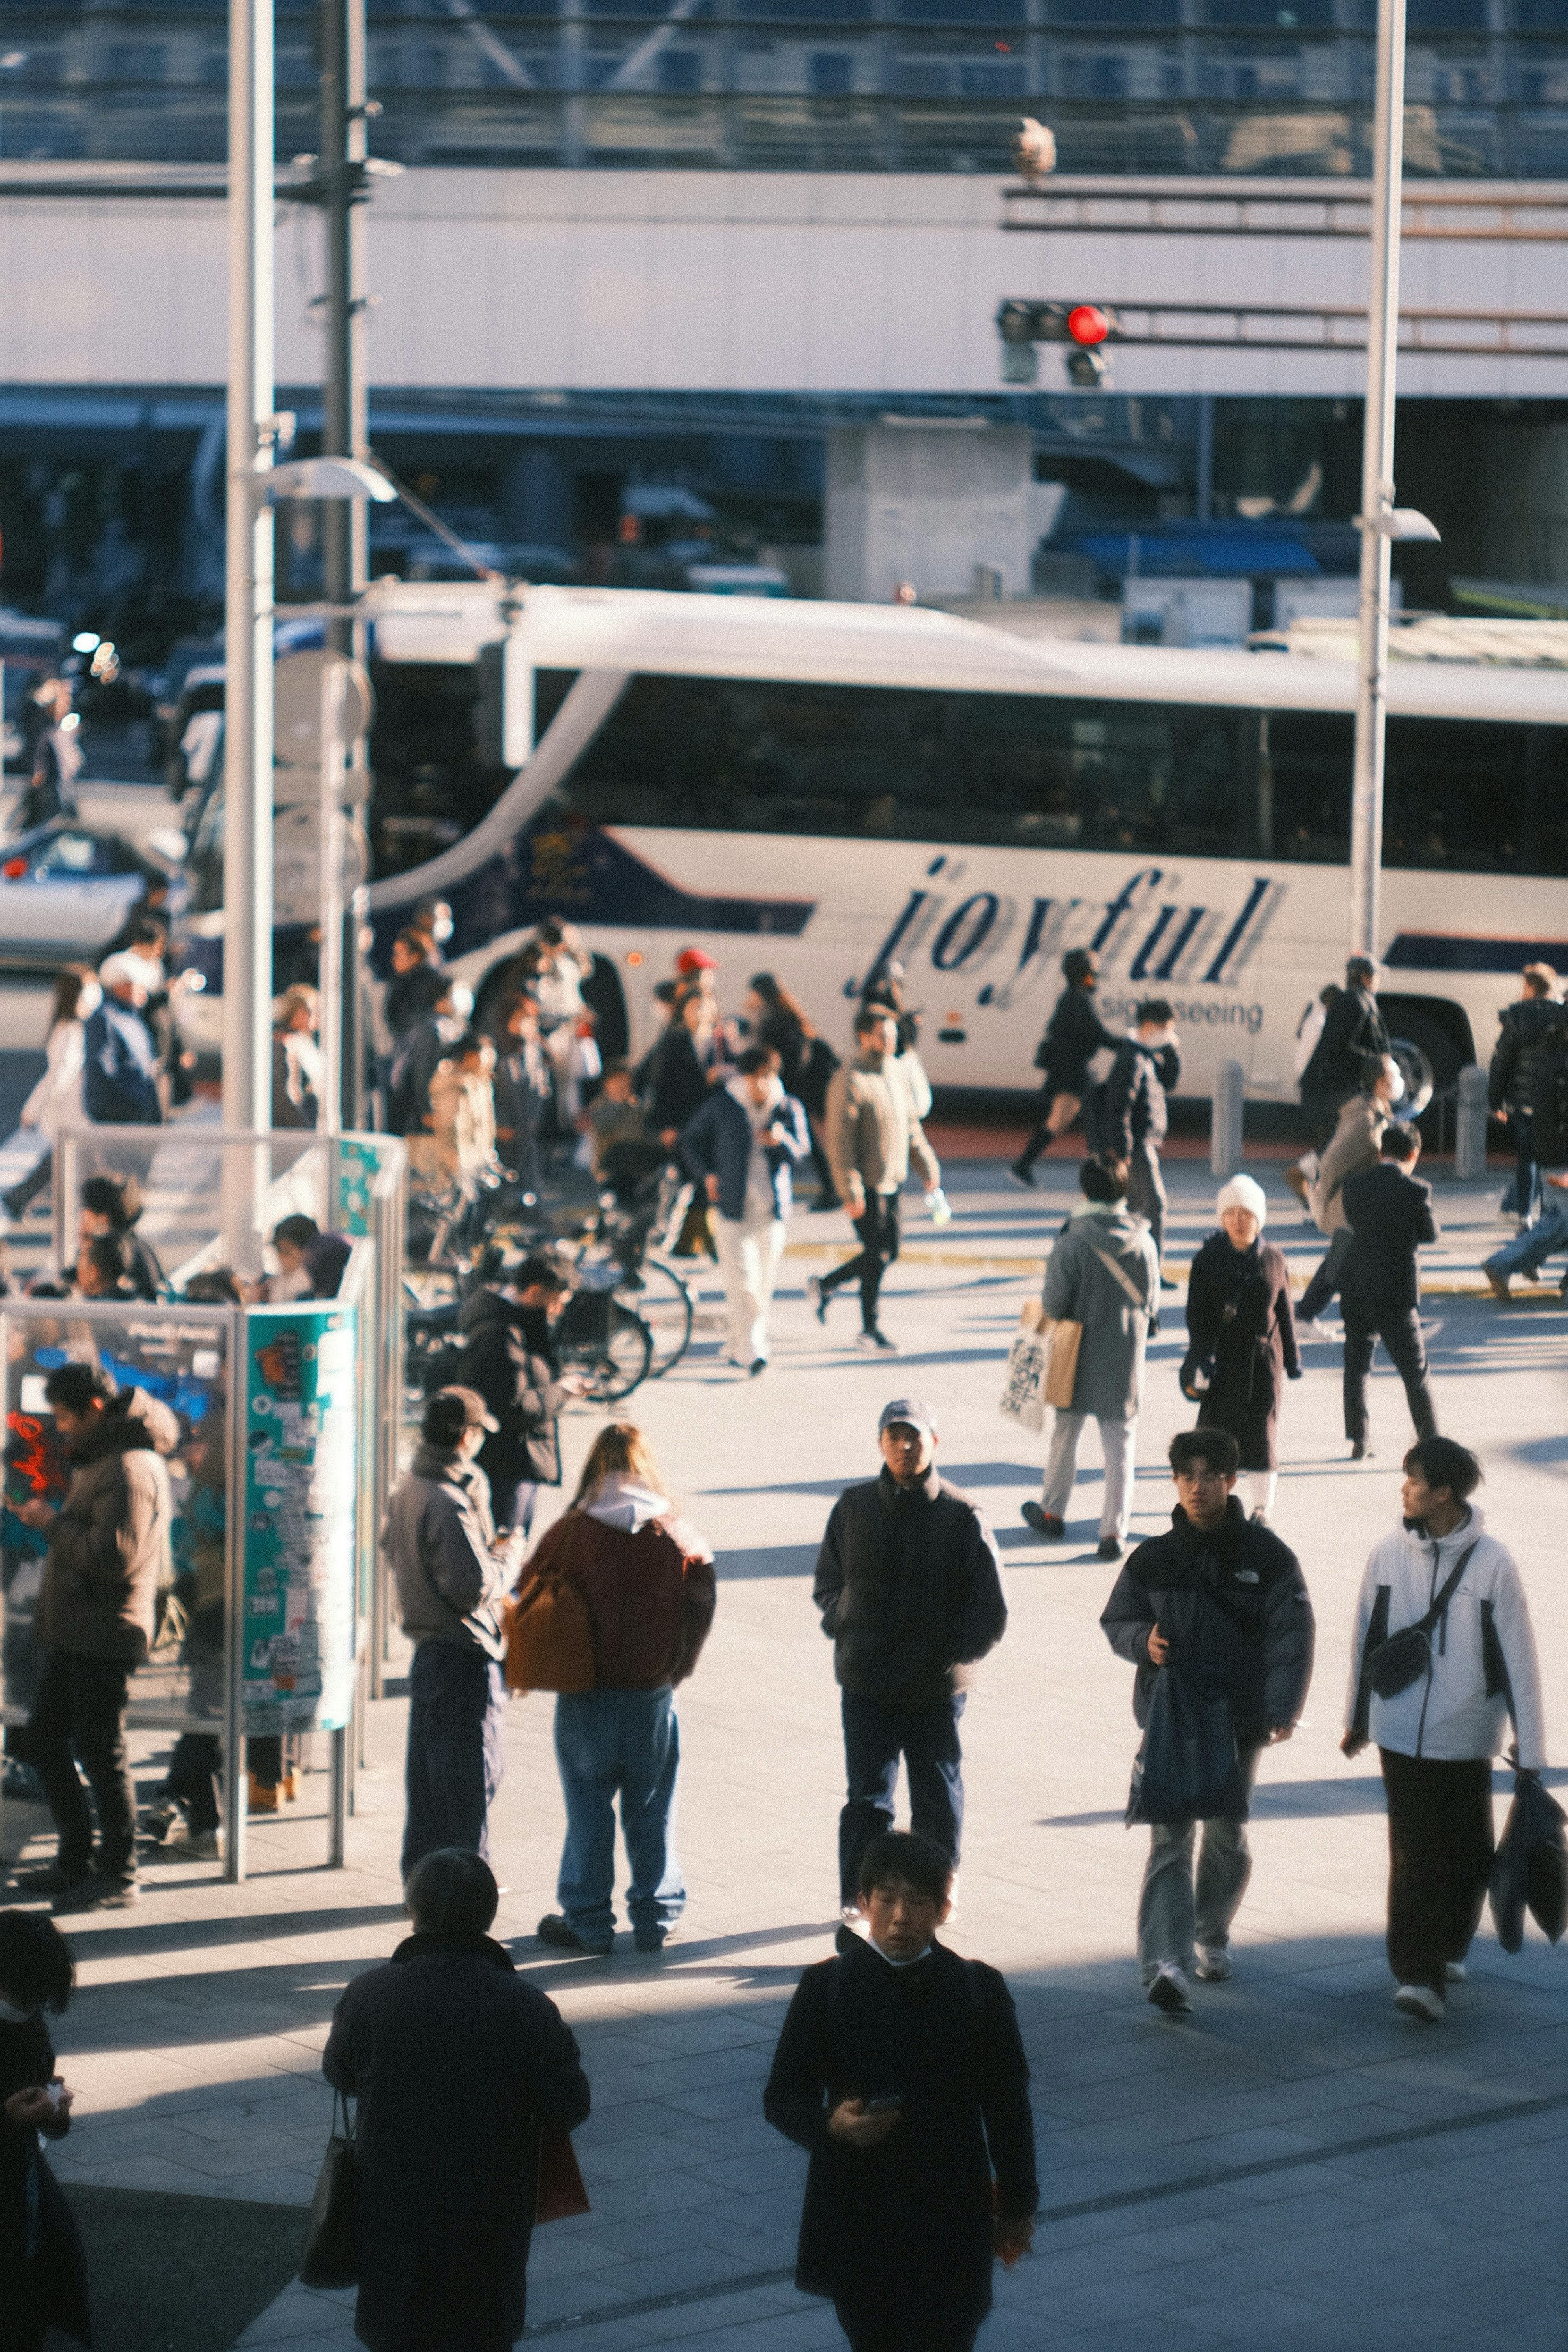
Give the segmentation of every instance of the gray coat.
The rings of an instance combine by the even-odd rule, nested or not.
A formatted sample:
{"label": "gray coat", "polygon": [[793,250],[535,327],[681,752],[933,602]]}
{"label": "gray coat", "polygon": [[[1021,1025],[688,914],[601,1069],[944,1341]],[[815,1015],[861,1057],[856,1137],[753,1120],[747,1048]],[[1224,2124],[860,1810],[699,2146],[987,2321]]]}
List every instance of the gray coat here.
{"label": "gray coat", "polygon": [[478,1466],[422,1443],[410,1470],[392,1493],[382,1544],[391,1567],[402,1628],[415,1643],[432,1640],[476,1650],[497,1662],[506,1655],[506,1637],[500,1611],[508,1581],[507,1560],[494,1552],[495,1533],[490,1513],[488,1482]]}
{"label": "gray coat", "polygon": [[[1159,1294],[1158,1263],[1148,1224],[1121,1204],[1109,1211],[1081,1211],[1073,1216],[1054,1246],[1045,1270],[1042,1297],[1045,1313],[1054,1320],[1076,1319],[1083,1328],[1074,1382],[1072,1410],[1105,1420],[1128,1422],[1138,1414],[1146,1339],[1157,1316]],[[1105,1260],[1113,1261],[1145,1304],[1136,1307]]]}

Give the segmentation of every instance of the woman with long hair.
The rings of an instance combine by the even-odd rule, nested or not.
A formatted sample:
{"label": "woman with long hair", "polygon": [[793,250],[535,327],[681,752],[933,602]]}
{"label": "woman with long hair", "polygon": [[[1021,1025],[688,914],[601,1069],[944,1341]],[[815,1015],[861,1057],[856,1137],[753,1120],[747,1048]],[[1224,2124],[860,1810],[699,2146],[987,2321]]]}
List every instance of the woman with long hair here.
{"label": "woman with long hair", "polygon": [[821,1131],[828,1086],[840,1058],[819,1034],[794,995],[768,971],[752,976],[744,1007],[755,1041],[774,1050],[779,1057],[779,1073],[786,1094],[794,1097],[807,1112],[812,1168],[821,1187],[814,1210],[831,1211],[838,1207],[837,1192]]}
{"label": "woman with long hair", "polygon": [[559,1911],[539,1920],[539,1939],[559,1948],[607,1955],[614,1939],[614,1802],[617,1793],[630,1873],[626,1906],[638,1950],[659,1951],[685,1909],[685,1892],[672,1837],[680,1739],[673,1690],[693,1672],[714,1618],[716,1591],[711,1547],[674,1509],[646,1434],[632,1422],[616,1422],[602,1429],[591,1447],[570,1508],[546,1533],[522,1573],[517,1591],[565,1583],[585,1602],[591,1630],[592,1688],[556,1698],[555,1745],[568,1818],[558,1885]]}
{"label": "woman with long hair", "polygon": [[4,1209],[12,1220],[20,1220],[32,1200],[49,1186],[52,1177],[54,1143],[63,1125],[81,1123],[84,1114],[82,1090],[85,1024],[103,998],[97,975],[86,964],[71,963],[57,972],[46,1045],[46,1070],[22,1108],[19,1124],[46,1136],[48,1144],[29,1174],[3,1195]]}

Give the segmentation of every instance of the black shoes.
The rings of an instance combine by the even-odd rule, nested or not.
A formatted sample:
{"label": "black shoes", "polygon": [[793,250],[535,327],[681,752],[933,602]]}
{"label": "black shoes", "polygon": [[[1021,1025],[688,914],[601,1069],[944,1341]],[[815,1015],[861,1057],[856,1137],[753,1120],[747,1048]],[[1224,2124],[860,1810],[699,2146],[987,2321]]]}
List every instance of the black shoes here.
{"label": "black shoes", "polygon": [[748,1377],[755,1379],[767,1369],[768,1359],[764,1357],[757,1357],[747,1368]]}
{"label": "black shoes", "polygon": [[15,1869],[11,1874],[11,1885],[17,1892],[34,1895],[57,1896],[67,1893],[86,1883],[91,1876],[90,1867],[78,1869],[57,1863],[24,1870]]}
{"label": "black shoes", "polygon": [[815,1276],[808,1276],[804,1285],[804,1293],[807,1304],[810,1307],[820,1324],[825,1324],[831,1294],[825,1287],[821,1278]]}
{"label": "black shoes", "polygon": [[1036,1189],[1033,1182],[1031,1165],[1020,1160],[1010,1164],[1008,1172],[1012,1181],[1023,1189],[1032,1192]]}
{"label": "black shoes", "polygon": [[1373,1451],[1364,1440],[1353,1441],[1350,1459],[1354,1462],[1373,1458]]}
{"label": "black shoes", "polygon": [[124,1878],[108,1876],[94,1869],[56,1895],[51,1907],[56,1916],[134,1907],[140,1901],[140,1891],[134,1876]]}
{"label": "black shoes", "polygon": [[1051,1540],[1063,1540],[1065,1536],[1064,1522],[1061,1517],[1047,1514],[1040,1504],[1031,1500],[1020,1506],[1020,1515],[1027,1525],[1042,1536]]}
{"label": "black shoes", "polygon": [[1102,1561],[1117,1561],[1122,1558],[1123,1547],[1121,1539],[1113,1536],[1108,1536],[1101,1538],[1098,1546],[1097,1558]]}
{"label": "black shoes", "polygon": [[547,1915],[538,1921],[536,1931],[538,1940],[555,1948],[597,1957],[608,1956],[612,1948],[613,1933],[600,1940],[584,1939],[562,1915]]}

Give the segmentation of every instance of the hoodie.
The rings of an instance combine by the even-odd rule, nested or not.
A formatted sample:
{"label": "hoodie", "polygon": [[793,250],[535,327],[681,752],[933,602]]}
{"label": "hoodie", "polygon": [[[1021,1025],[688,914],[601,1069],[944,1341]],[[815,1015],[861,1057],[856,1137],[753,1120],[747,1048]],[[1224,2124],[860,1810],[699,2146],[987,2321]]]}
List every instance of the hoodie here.
{"label": "hoodie", "polygon": [[[1367,1564],[1357,1605],[1346,1713],[1346,1726],[1395,1753],[1447,1761],[1494,1757],[1503,1747],[1511,1710],[1514,1716],[1520,1763],[1539,1769],[1546,1760],[1539,1670],[1523,1583],[1507,1548],[1485,1532],[1482,1513],[1472,1505],[1461,1527],[1437,1539],[1420,1525],[1407,1522],[1375,1547]],[[1382,1640],[1421,1620],[1462,1554],[1475,1546],[1463,1577],[1431,1637],[1429,1670],[1393,1698],[1384,1699],[1362,1685],[1365,1653]]]}
{"label": "hoodie", "polygon": [[519,1591],[546,1574],[570,1583],[588,1604],[591,1625],[595,1690],[655,1690],[680,1684],[695,1668],[714,1619],[716,1596],[711,1549],[695,1529],[675,1515],[670,1500],[622,1474],[602,1479],[584,1506],[574,1506],[544,1534],[518,1582]]}
{"label": "hoodie", "polygon": [[179,1424],[170,1409],[138,1389],[110,1400],[71,1450],[73,1475],[64,1505],[47,1532],[47,1555],[39,1605],[39,1633],[45,1641],[72,1654],[108,1659],[133,1667],[145,1661],[154,1636],[159,1592],[172,1581],[170,1486],[163,1459],[178,1444]]}

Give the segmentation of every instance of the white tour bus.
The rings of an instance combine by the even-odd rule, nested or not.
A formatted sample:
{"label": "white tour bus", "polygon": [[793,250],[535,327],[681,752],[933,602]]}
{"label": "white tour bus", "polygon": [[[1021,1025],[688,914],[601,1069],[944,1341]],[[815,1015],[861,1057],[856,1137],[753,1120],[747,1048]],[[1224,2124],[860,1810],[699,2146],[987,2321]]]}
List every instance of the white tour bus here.
{"label": "white tour bus", "polygon": [[[1294,1036],[1304,1007],[1345,957],[1354,666],[1291,653],[1176,650],[1023,638],[933,611],[627,591],[405,584],[374,591],[373,884],[378,962],[420,898],[444,897],[456,919],[450,956],[477,992],[546,916],[570,918],[618,976],[633,1053],[656,1034],[651,992],[687,945],[714,955],[731,1007],[756,970],[772,971],[841,1051],[859,989],[886,958],[904,966],[906,1000],[924,1011],[922,1051],[936,1085],[1025,1088],[1069,946],[1097,949],[1105,1017],[1119,1024],[1145,995],[1171,1001],[1183,1039],[1182,1094],[1207,1094],[1225,1059],[1241,1062],[1251,1098],[1292,1099]],[[1438,1087],[1490,1049],[1523,962],[1568,963],[1568,667],[1405,658],[1391,667],[1381,948],[1389,1027],[1427,1057]]]}

